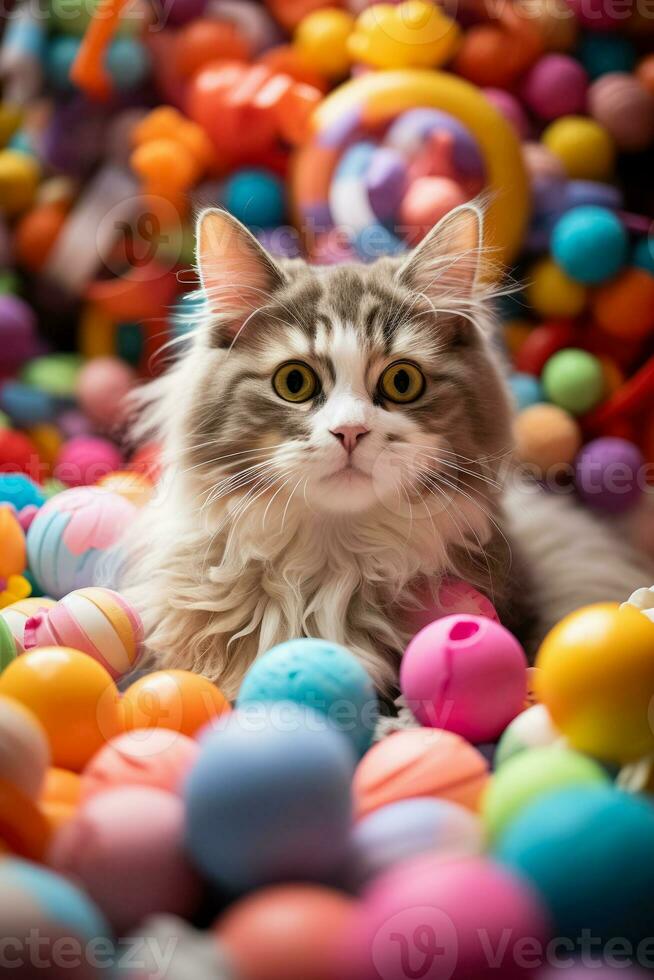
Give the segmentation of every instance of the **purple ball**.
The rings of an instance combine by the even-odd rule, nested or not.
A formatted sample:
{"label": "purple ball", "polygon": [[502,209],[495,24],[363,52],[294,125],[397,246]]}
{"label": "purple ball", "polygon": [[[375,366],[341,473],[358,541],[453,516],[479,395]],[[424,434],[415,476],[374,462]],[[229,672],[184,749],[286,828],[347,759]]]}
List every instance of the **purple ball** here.
{"label": "purple ball", "polygon": [[543,120],[552,120],[564,115],[584,112],[589,79],[585,69],[573,58],[567,55],[553,53],[543,56],[527,74],[522,87],[522,96],[527,105]]}
{"label": "purple ball", "polygon": [[602,437],[589,442],[577,456],[575,481],[579,497],[593,509],[612,514],[622,513],[634,506],[643,492],[643,475],[644,457],[638,448],[627,440],[614,437]]}
{"label": "purple ball", "polygon": [[2,353],[2,372],[10,373],[15,370],[36,353],[37,346],[36,319],[33,310],[25,301],[14,295],[0,295],[0,349]]}

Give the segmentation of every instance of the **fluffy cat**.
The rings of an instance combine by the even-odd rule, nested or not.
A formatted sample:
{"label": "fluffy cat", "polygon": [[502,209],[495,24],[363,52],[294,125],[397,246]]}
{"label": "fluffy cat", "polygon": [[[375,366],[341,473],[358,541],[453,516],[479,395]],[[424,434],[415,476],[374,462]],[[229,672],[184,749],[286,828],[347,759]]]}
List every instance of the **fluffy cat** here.
{"label": "fluffy cat", "polygon": [[360,657],[382,692],[395,687],[399,655],[412,632],[406,616],[450,574],[473,583],[495,602],[505,623],[532,642],[567,611],[590,598],[620,598],[648,580],[636,557],[614,545],[611,573],[596,568],[608,550],[606,532],[565,500],[545,497],[533,485],[507,495],[504,485],[511,454],[511,408],[492,341],[491,278],[485,272],[481,209],[473,203],[452,211],[406,259],[324,268],[273,260],[243,226],[225,212],[210,209],[199,218],[197,261],[207,311],[182,356],[168,374],[143,390],[141,428],[163,441],[165,466],[161,487],[128,541],[125,587],[145,618],[149,664],[192,669],[214,678],[231,697],[257,654],[290,637],[316,634],[343,643]]}

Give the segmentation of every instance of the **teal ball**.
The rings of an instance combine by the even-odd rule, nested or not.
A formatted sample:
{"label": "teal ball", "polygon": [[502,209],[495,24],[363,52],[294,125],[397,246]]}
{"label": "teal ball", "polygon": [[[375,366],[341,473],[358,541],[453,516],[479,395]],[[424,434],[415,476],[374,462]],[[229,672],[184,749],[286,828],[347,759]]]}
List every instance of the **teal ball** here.
{"label": "teal ball", "polygon": [[237,707],[245,707],[251,703],[286,701],[309,707],[326,718],[328,726],[343,733],[349,739],[358,757],[362,756],[371,745],[379,714],[378,702],[372,680],[359,661],[344,647],[327,640],[312,638],[298,638],[279,644],[256,661],[247,672],[238,695]]}
{"label": "teal ball", "polygon": [[121,91],[130,91],[136,88],[146,80],[151,71],[151,60],[147,48],[139,41],[130,37],[118,37],[111,44],[106,55],[106,66],[117,88]]}
{"label": "teal ball", "polygon": [[555,261],[572,279],[587,285],[596,285],[615,277],[627,260],[628,250],[628,235],[623,223],[610,209],[595,205],[582,205],[567,212],[558,220],[552,232],[551,249]]}
{"label": "teal ball", "polygon": [[238,171],[227,180],[224,186],[224,203],[226,208],[239,220],[248,226],[258,228],[269,228],[282,224],[286,213],[286,200],[285,183],[277,176],[268,170],[251,168]]}
{"label": "teal ball", "polygon": [[636,64],[638,55],[635,46],[628,38],[615,34],[608,34],[589,32],[584,34],[578,48],[578,55],[590,78],[594,80],[602,75],[613,72],[631,72]]}

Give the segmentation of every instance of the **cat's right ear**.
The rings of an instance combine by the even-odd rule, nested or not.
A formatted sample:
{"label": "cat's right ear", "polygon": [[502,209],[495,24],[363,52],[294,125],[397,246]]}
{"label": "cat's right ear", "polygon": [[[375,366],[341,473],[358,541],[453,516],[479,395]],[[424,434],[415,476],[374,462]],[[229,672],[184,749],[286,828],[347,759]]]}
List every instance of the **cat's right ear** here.
{"label": "cat's right ear", "polygon": [[230,346],[240,331],[246,327],[248,318],[268,302],[270,296],[284,281],[283,273],[271,257],[246,227],[225,210],[207,209],[199,216],[196,231],[196,251],[198,272],[208,307],[215,322],[213,338],[217,346]]}

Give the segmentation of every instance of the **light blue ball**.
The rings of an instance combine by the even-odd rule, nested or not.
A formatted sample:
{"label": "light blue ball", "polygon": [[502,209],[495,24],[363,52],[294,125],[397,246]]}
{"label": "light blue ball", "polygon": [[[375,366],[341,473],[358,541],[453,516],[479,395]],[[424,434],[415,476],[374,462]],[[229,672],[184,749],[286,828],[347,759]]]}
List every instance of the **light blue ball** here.
{"label": "light blue ball", "polygon": [[531,375],[519,372],[514,372],[509,379],[509,385],[513,395],[516,405],[518,411],[522,411],[534,404],[541,403],[547,400],[542,386],[537,378]]}
{"label": "light blue ball", "polygon": [[26,475],[18,473],[2,473],[0,477],[0,503],[10,503],[19,511],[28,506],[41,507],[45,502],[45,497],[38,485]]}
{"label": "light blue ball", "polygon": [[200,755],[186,782],[186,845],[194,864],[211,883],[234,894],[277,882],[303,880],[328,881],[345,857],[352,817],[351,784],[355,761],[349,742],[341,734],[326,727],[323,716],[290,702],[235,710],[225,721],[202,738]]}
{"label": "light blue ball", "polygon": [[49,81],[59,92],[70,92],[74,90],[74,85],[70,78],[70,70],[79,50],[81,39],[67,35],[61,35],[53,37],[48,46],[46,56],[46,70]]}
{"label": "light blue ball", "polygon": [[358,756],[362,756],[370,747],[379,715],[379,707],[372,680],[358,660],[344,647],[326,640],[311,638],[299,638],[279,644],[255,662],[246,674],[238,695],[237,706],[244,707],[251,703],[289,701],[309,707],[325,716],[330,726],[346,735]]}
{"label": "light blue ball", "polygon": [[495,857],[530,881],[541,895],[553,919],[553,935],[578,941],[585,928],[606,942],[617,936],[636,945],[644,938],[651,936],[654,918],[654,807],[646,798],[629,795],[612,787],[577,787],[547,795],[524,809],[509,825],[497,844]]}
{"label": "light blue ball", "polygon": [[264,169],[251,168],[238,171],[224,183],[224,205],[239,220],[249,226],[266,228],[282,224],[286,214],[286,191],[284,182],[276,175]]}
{"label": "light blue ball", "polygon": [[110,45],[106,59],[106,67],[119,91],[129,91],[135,88],[145,81],[151,71],[151,59],[148,51],[141,42],[131,37],[118,37]]}
{"label": "light blue ball", "polygon": [[206,308],[206,300],[201,292],[193,292],[182,295],[177,301],[172,312],[172,333],[175,338],[188,336],[197,327]]}
{"label": "light blue ball", "polygon": [[554,227],[551,242],[551,249],[554,259],[569,276],[579,282],[589,285],[599,284],[614,277],[626,262],[628,246],[627,232],[619,218],[611,211],[605,208],[592,205],[587,205],[572,209],[563,215]]}
{"label": "light blue ball", "polygon": [[593,80],[608,72],[631,72],[636,64],[637,58],[636,48],[630,40],[616,34],[609,34],[589,32],[584,34],[578,47],[578,56],[589,75]]}
{"label": "light blue ball", "polygon": [[636,243],[632,252],[631,264],[648,272],[654,276],[654,239],[649,237],[642,237]]}
{"label": "light blue ball", "polygon": [[59,405],[57,399],[50,394],[38,388],[16,381],[9,381],[3,385],[0,395],[0,408],[10,416],[17,425],[29,427],[44,422],[50,422],[56,417]]}

